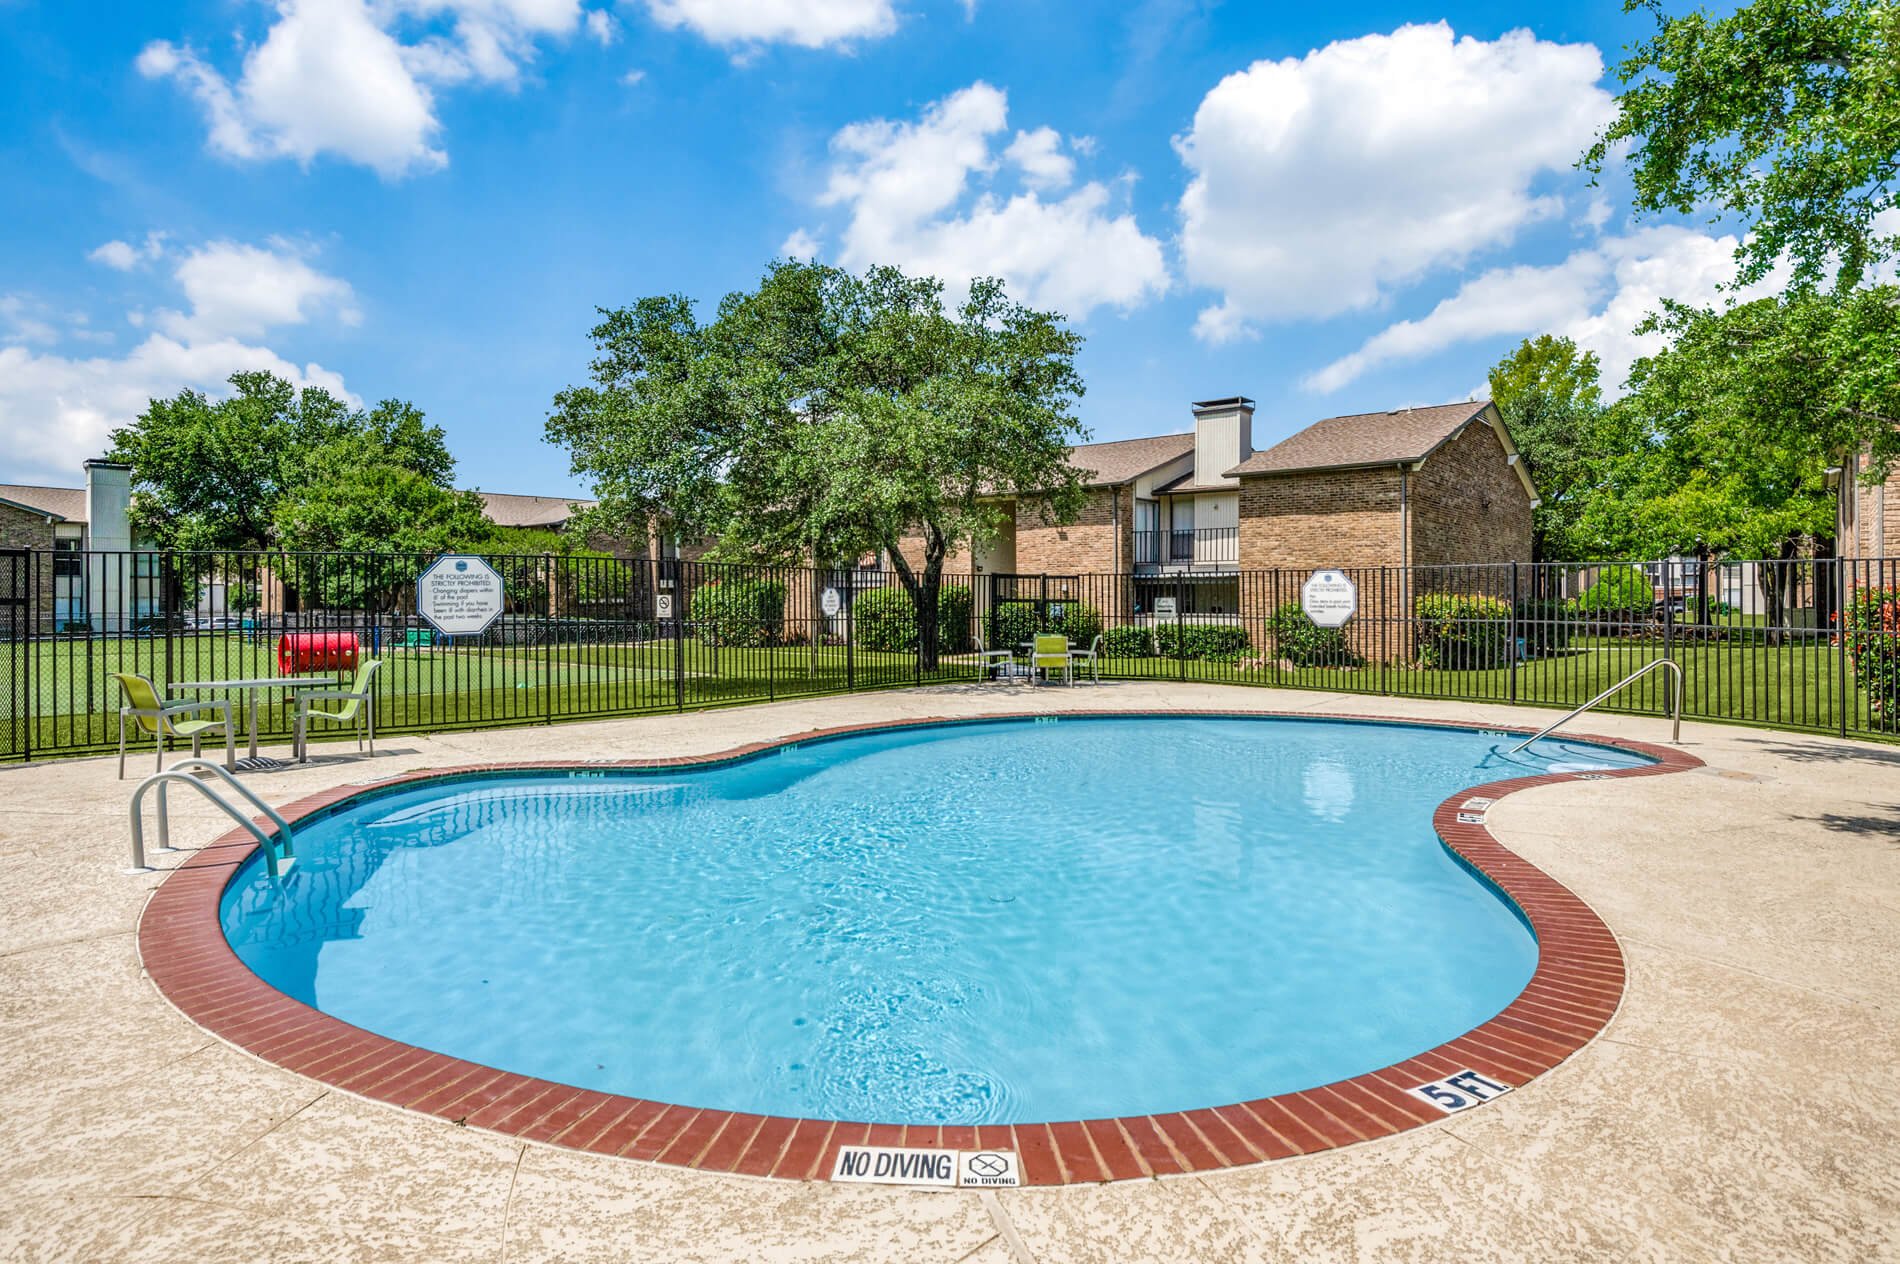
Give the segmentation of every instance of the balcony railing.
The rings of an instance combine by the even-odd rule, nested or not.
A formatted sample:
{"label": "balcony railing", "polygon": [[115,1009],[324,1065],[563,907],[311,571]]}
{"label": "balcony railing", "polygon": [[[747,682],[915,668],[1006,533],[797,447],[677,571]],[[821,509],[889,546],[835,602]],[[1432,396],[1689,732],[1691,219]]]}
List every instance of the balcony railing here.
{"label": "balcony railing", "polygon": [[1133,534],[1136,567],[1170,570],[1236,569],[1238,561],[1238,528],[1207,528],[1169,531],[1138,531]]}

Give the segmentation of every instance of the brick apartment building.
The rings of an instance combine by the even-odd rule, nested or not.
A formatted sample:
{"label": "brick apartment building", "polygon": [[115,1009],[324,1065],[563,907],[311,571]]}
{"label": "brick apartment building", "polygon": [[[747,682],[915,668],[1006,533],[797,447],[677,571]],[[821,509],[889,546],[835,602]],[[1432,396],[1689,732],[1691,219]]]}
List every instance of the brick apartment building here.
{"label": "brick apartment building", "polygon": [[1034,498],[1003,502],[1006,522],[995,538],[952,560],[951,569],[993,574],[1131,574],[1133,614],[1150,604],[1143,592],[1167,589],[1185,614],[1232,615],[1241,612],[1238,574],[1245,571],[1530,561],[1535,488],[1492,403],[1480,401],[1322,419],[1264,451],[1252,449],[1253,400],[1233,397],[1193,403],[1193,431],[1076,447],[1070,456],[1088,488],[1084,508],[1072,525],[1049,522]]}

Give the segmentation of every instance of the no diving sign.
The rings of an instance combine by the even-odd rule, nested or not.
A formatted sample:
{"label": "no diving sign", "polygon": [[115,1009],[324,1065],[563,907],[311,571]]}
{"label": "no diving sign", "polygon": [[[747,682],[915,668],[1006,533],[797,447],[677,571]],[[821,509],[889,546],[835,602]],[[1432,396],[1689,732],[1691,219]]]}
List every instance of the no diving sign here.
{"label": "no diving sign", "polygon": [[839,1150],[831,1177],[834,1182],[887,1184],[949,1188],[965,1187],[994,1188],[1017,1187],[1022,1183],[1016,1152],[999,1150],[973,1151],[846,1145]]}

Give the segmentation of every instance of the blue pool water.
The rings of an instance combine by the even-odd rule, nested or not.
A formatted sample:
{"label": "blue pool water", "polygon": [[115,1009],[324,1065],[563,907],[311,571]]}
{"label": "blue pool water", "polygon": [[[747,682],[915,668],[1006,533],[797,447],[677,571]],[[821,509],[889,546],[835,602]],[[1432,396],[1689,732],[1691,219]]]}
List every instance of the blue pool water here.
{"label": "blue pool water", "polygon": [[661,775],[600,772],[472,779],[386,793],[298,830],[299,863],[280,889],[253,862],[225,892],[223,926],[239,957],[274,986],[353,1025],[476,1062],[579,1086],[705,1108],[897,1123],[1016,1122],[1176,1111],[1295,1090],[1388,1065],[1465,1032],[1507,1006],[1535,970],[1536,941],[1509,905],[1438,845],[1429,814],[1448,795],[1471,784],[1545,771],[1637,765],[1641,757],[1596,746],[1546,742],[1513,759],[1499,735],[1391,725],[1276,720],[1070,718],[921,729],[821,742],[727,767]]}

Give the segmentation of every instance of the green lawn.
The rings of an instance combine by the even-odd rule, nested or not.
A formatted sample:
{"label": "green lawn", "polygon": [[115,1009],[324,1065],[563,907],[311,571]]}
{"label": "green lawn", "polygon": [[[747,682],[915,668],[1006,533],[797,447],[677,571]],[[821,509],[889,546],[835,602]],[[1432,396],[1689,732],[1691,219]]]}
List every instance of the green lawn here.
{"label": "green lawn", "polygon": [[[655,642],[385,650],[378,690],[379,731],[421,731],[727,705],[778,698],[909,685],[919,680],[914,657],[823,647],[733,648],[687,643]],[[36,752],[112,749],[120,700],[108,673],[127,669],[166,682],[277,674],[273,648],[229,632],[176,638],[168,656],[164,640],[71,640],[33,643],[30,663],[21,646],[0,646],[0,706],[12,716],[0,729],[0,754],[17,754],[29,723]],[[1410,696],[1575,705],[1662,654],[1660,642],[1582,637],[1564,653],[1498,669],[1450,671],[1373,664],[1342,670],[1253,667],[1159,658],[1107,660],[1102,673],[1111,678],[1188,680]],[[1823,639],[1773,647],[1739,640],[1675,644],[1672,656],[1684,667],[1686,715],[1793,728],[1838,730],[1844,713],[1849,732],[1877,736],[1863,696],[1849,677],[1843,690],[1837,649]],[[1662,713],[1668,680],[1660,671],[1608,701],[1607,709]],[[258,731],[282,740],[294,714],[285,692],[264,695]],[[932,679],[971,680],[978,674],[971,656],[950,656]],[[36,716],[31,721],[18,715],[20,673],[30,668]]]}

